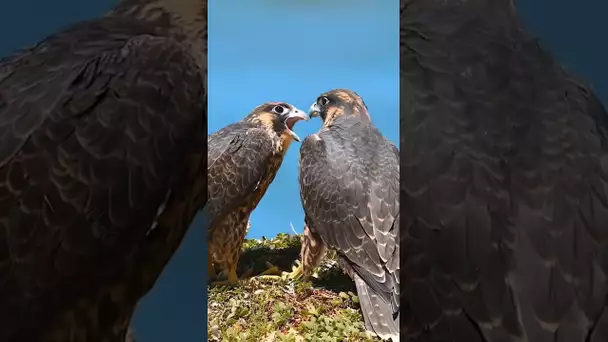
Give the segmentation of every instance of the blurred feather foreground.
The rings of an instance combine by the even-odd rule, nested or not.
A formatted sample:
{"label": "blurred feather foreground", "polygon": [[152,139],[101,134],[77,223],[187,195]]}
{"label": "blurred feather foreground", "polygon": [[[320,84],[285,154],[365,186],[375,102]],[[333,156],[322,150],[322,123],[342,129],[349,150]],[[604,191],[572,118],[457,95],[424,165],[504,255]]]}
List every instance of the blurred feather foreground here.
{"label": "blurred feather foreground", "polygon": [[[381,341],[365,331],[353,281],[340,270],[333,252],[328,252],[325,259],[310,282],[296,282],[259,279],[252,279],[233,288],[223,287],[213,287],[209,289],[208,312],[209,316],[208,331],[208,341],[376,341]],[[274,239],[249,239],[244,242],[242,255],[239,260],[238,274],[253,266],[254,274],[267,270],[269,262],[284,271],[290,271],[300,253],[301,235],[278,234]]]}

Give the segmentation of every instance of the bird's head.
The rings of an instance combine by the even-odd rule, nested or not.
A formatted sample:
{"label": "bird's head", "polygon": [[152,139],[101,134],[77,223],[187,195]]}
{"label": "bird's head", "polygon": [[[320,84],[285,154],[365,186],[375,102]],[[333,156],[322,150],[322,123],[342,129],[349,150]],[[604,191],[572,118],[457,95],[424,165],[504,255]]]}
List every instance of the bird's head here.
{"label": "bird's head", "polygon": [[371,120],[366,106],[363,100],[358,94],[353,91],[345,89],[335,89],[321,94],[311,106],[309,110],[309,114],[310,118],[319,116],[323,121],[323,125],[324,127],[328,126],[338,118],[345,115],[359,116],[368,120]]}
{"label": "bird's head", "polygon": [[308,120],[309,118],[306,113],[302,111],[290,104],[282,102],[267,102],[254,109],[248,116],[246,120],[257,124],[261,124],[275,132],[284,139],[293,139],[299,142],[302,141],[293,130],[294,125],[301,120]]}

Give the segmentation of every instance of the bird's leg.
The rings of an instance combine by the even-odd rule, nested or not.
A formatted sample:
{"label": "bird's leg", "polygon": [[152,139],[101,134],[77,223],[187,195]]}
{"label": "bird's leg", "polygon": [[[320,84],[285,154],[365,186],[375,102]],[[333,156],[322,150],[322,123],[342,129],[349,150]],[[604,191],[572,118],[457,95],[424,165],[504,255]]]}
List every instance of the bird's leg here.
{"label": "bird's leg", "polygon": [[326,252],[326,247],[320,237],[311,230],[308,223],[305,223],[302,245],[301,252],[302,262],[296,267],[294,267],[290,273],[284,272],[282,277],[288,279],[293,279],[297,280],[302,279],[307,280],[312,273],[312,272],[319,264]]}
{"label": "bird's leg", "polygon": [[227,258],[223,264],[224,270],[228,270],[227,280],[217,281],[212,284],[216,285],[235,285],[239,280],[243,280],[247,278],[249,274],[254,270],[249,269],[244,272],[242,277],[239,278],[237,274],[237,268],[243,242],[244,242],[246,231],[244,229],[242,234],[236,237],[237,239],[232,246],[230,250],[230,254]]}
{"label": "bird's leg", "polygon": [[[244,242],[245,238],[249,231],[251,227],[251,223],[249,219],[247,221],[246,228],[244,232],[240,237],[237,250],[241,251],[243,242]],[[247,278],[248,278],[252,275],[254,271],[254,267],[250,267],[244,271],[241,275],[240,278],[241,280]],[[234,256],[236,257],[238,261],[239,255]]]}
{"label": "bird's leg", "polygon": [[317,234],[313,233],[309,226],[306,222],[302,242],[301,253],[302,261],[296,261],[297,266],[292,267],[292,272],[284,272],[279,276],[272,275],[263,277],[269,279],[282,279],[284,280],[289,279],[298,280],[302,279],[306,280],[312,274],[312,270],[319,264],[326,251],[325,245]]}

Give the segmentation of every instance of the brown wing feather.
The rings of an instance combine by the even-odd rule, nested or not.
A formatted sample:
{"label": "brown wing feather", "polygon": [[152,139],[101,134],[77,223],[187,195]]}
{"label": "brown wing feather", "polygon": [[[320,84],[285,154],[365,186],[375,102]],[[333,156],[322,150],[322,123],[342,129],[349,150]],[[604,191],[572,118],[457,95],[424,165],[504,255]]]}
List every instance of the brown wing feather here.
{"label": "brown wing feather", "polygon": [[205,127],[204,92],[201,72],[188,52],[181,46],[167,39],[145,35],[146,31],[134,24],[100,21],[81,25],[46,40],[31,50],[3,62],[0,83],[0,297],[3,303],[0,309],[0,340],[7,340],[11,333],[35,332],[61,311],[92,294],[121,272],[134,256],[138,244],[151,226],[160,204],[185,171],[184,158],[193,146],[205,148],[196,141]]}
{"label": "brown wing feather", "polygon": [[261,185],[262,179],[267,176],[271,158],[276,151],[276,146],[266,129],[255,126],[246,122],[240,122],[228,126],[210,136],[208,140],[208,181],[210,213],[212,217],[221,217],[243,205],[250,194]]}

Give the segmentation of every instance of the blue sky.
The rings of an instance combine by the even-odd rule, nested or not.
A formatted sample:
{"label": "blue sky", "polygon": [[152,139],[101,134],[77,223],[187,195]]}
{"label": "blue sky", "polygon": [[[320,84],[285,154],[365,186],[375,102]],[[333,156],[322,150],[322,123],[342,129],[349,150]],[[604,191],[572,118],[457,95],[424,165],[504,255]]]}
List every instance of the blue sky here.
{"label": "blue sky", "polygon": [[[397,142],[397,57],[398,59],[397,1],[297,0],[211,0],[210,5],[210,130],[214,131],[243,117],[259,103],[271,100],[288,101],[305,110],[320,93],[335,87],[349,87],[363,95],[377,125],[388,138]],[[140,304],[134,318],[139,342],[190,341],[204,341],[206,337],[206,298],[204,294],[206,265],[201,263],[204,253],[204,237],[199,220],[195,220],[193,227],[152,291]],[[604,17],[607,5],[593,0],[579,0],[574,7],[568,0],[518,0],[519,12],[526,23],[569,69],[591,83],[604,103],[608,103],[608,48],[604,36],[608,26]],[[88,2],[77,0],[22,0],[3,2],[0,6],[0,57],[36,42],[66,25],[101,15],[116,2],[111,0]],[[297,160],[299,144],[295,143],[274,183],[253,217],[252,237],[290,231],[289,221],[299,232],[302,228],[302,216],[297,187]],[[320,128],[320,119],[298,124],[295,129],[302,138]]]}
{"label": "blue sky", "polygon": [[[344,2],[296,1],[265,0],[260,1],[212,1],[209,5],[210,16],[209,23],[209,131],[214,132],[231,123],[242,120],[257,105],[269,101],[286,101],[305,111],[321,93],[336,88],[349,88],[359,93],[368,105],[373,121],[384,135],[398,145],[399,86],[398,69],[398,1],[351,1],[346,16]],[[298,161],[300,144],[294,141],[274,181],[252,215],[249,237],[272,237],[281,232],[291,232],[290,221],[298,232],[302,232],[304,215],[300,199],[298,179]],[[296,124],[295,130],[302,139],[321,128],[321,119]]]}

